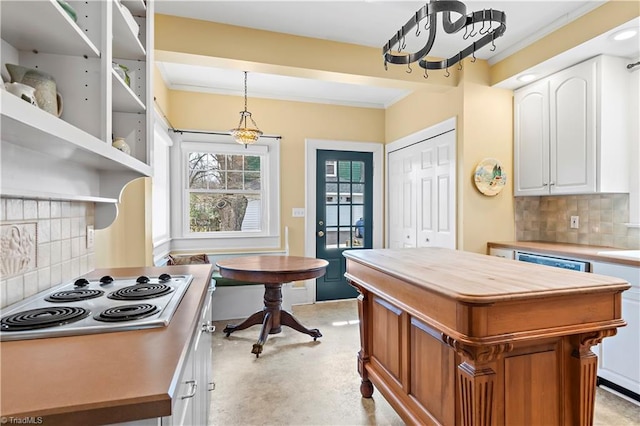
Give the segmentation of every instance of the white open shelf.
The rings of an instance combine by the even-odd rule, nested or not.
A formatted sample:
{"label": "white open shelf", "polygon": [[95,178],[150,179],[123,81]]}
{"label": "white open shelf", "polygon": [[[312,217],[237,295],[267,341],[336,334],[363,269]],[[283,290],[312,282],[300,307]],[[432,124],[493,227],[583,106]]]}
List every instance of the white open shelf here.
{"label": "white open shelf", "polygon": [[3,143],[9,143],[40,152],[59,158],[74,161],[97,170],[108,171],[132,171],[138,173],[142,176],[150,176],[152,167],[114,148],[109,144],[15,96],[3,91],[1,95],[2,119],[1,119]]}
{"label": "white open shelf", "polygon": [[122,8],[115,2],[113,9],[113,38],[112,45],[114,58],[130,59],[135,60],[145,60],[146,56],[146,51],[138,37],[138,34],[134,34],[132,30],[129,26],[123,13]]}
{"label": "white open shelf", "polygon": [[138,98],[134,92],[116,72],[112,70],[113,90],[112,99],[112,109],[117,112],[140,113],[145,112],[146,108],[142,101]]}
{"label": "white open shelf", "polygon": [[121,3],[131,11],[134,16],[140,16],[145,17],[147,9],[146,4],[144,0],[121,0]]}
{"label": "white open shelf", "polygon": [[[100,58],[99,50],[69,16],[55,0],[46,1],[16,1],[2,2],[1,33],[2,38],[14,47],[20,50],[42,52],[65,55],[84,55],[90,58]],[[29,27],[29,31],[24,30]]]}

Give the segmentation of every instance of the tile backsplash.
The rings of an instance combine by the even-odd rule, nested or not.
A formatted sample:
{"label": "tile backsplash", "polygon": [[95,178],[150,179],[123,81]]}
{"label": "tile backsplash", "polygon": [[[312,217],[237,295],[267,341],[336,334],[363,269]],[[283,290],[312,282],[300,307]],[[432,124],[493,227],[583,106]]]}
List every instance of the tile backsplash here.
{"label": "tile backsplash", "polygon": [[86,227],[94,224],[95,203],[70,201],[57,201],[14,198],[0,198],[0,307],[6,306],[91,271],[95,269],[93,248],[87,248],[86,239]]}
{"label": "tile backsplash", "polygon": [[[640,248],[640,228],[626,226],[629,221],[629,194],[596,194],[590,195],[515,197],[515,217],[516,239],[524,241],[544,241],[607,246],[626,249],[635,249]],[[571,216],[579,216],[579,229],[574,229],[570,227]]]}

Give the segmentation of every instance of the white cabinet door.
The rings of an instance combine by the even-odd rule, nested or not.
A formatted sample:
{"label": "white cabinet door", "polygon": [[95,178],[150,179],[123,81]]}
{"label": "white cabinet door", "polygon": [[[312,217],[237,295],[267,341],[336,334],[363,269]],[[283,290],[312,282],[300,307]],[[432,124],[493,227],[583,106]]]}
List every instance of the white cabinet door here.
{"label": "white cabinet door", "polygon": [[629,76],[624,70],[623,58],[601,56],[579,64],[518,90],[514,94],[514,196],[530,196],[556,194],[584,194],[604,192],[629,192],[629,160],[630,138],[627,131],[628,123],[638,119],[629,112],[630,97],[628,87]]}
{"label": "white cabinet door", "polygon": [[596,156],[595,133],[596,119],[595,110],[596,92],[595,87],[596,61],[587,61],[553,76],[549,81],[550,105],[550,142],[549,157],[550,165],[549,169],[550,175],[549,189],[551,194],[563,194],[592,193],[596,191]]}
{"label": "white cabinet door", "polygon": [[514,187],[515,195],[545,195],[549,193],[548,185],[549,179],[549,83],[545,80],[518,91],[514,95],[514,150]]}
{"label": "white cabinet door", "polygon": [[622,317],[627,322],[627,326],[618,328],[615,336],[603,339],[602,343],[599,345],[598,376],[635,393],[640,395],[640,268],[601,262],[592,262],[592,269],[593,273],[623,278],[633,286],[622,294]]}

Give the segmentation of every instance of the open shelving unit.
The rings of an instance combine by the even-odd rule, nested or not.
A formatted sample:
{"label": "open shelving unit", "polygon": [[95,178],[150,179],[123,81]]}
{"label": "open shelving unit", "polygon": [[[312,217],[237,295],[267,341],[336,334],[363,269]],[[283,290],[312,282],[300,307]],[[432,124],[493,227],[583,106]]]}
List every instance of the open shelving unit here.
{"label": "open shelving unit", "polygon": [[[1,126],[2,170],[0,192],[3,196],[77,200],[96,202],[97,228],[108,226],[115,217],[115,207],[122,189],[128,182],[139,177],[151,176],[150,153],[153,126],[149,106],[152,101],[151,73],[153,36],[152,3],[141,0],[88,2],[76,0],[67,1],[76,10],[77,22],[55,0],[1,1],[0,6],[0,35],[2,39],[1,61],[3,71],[7,62],[42,71],[52,76],[64,101],[62,115],[57,117],[5,91],[1,91]],[[125,65],[132,70],[130,86],[112,69],[112,61]],[[114,136],[124,136],[133,153],[129,155],[112,147],[111,142]],[[139,27],[139,33],[128,23],[124,7],[129,9]]]}

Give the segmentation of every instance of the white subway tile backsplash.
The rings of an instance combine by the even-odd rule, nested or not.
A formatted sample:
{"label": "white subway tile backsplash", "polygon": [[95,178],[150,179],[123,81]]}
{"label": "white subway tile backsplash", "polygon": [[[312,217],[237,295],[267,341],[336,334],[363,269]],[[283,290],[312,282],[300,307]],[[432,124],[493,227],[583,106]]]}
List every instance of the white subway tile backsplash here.
{"label": "white subway tile backsplash", "polygon": [[50,243],[51,250],[50,251],[50,261],[51,265],[59,264],[62,260],[61,255],[61,250],[62,242],[60,241],[55,241]]}
{"label": "white subway tile backsplash", "polygon": [[31,296],[35,294],[39,291],[38,284],[38,271],[35,271],[24,274],[24,298]]}
{"label": "white subway tile backsplash", "polygon": [[61,219],[52,219],[50,222],[50,230],[51,234],[50,237],[51,241],[59,241],[61,238]]}
{"label": "white subway tile backsplash", "polygon": [[39,220],[38,223],[38,242],[41,243],[50,242],[51,240],[51,229],[50,220]]}
{"label": "white subway tile backsplash", "polygon": [[33,200],[23,200],[23,219],[28,220],[33,219],[37,219],[38,217],[38,208],[37,201]]}
{"label": "white subway tile backsplash", "polygon": [[48,219],[51,217],[50,214],[50,201],[48,200],[41,200],[39,201],[38,202],[38,218],[43,219]]}
{"label": "white subway tile backsplash", "polygon": [[14,303],[24,299],[24,292],[23,275],[7,279],[7,300],[8,304]]}
{"label": "white subway tile backsplash", "polygon": [[71,236],[71,219],[69,218],[63,218],[60,220],[61,226],[61,239],[69,239]]}
{"label": "white subway tile backsplash", "polygon": [[[6,198],[0,198],[0,235],[3,239],[3,246],[9,247],[16,233],[20,235],[21,247],[29,242],[31,249],[30,262],[19,268],[14,265],[13,258],[20,259],[3,249],[2,258],[3,278],[0,282],[0,306],[5,306],[19,301],[36,293],[72,280],[83,274],[91,271],[95,268],[93,248],[86,248],[86,226],[94,224],[94,203]],[[6,258],[13,261],[8,264]],[[10,276],[6,271],[12,271]]]}
{"label": "white subway tile backsplash", "polygon": [[52,286],[54,286],[62,283],[62,278],[61,265],[62,264],[59,263],[52,265],[50,269],[50,281]]}
{"label": "white subway tile backsplash", "polygon": [[71,202],[67,201],[62,201],[61,204],[61,217],[66,218],[71,216]]}
{"label": "white subway tile backsplash", "polygon": [[59,201],[51,201],[50,210],[51,208],[51,218],[57,218],[61,217],[61,202]]}
{"label": "white subway tile backsplash", "polygon": [[23,205],[23,200],[19,199],[7,199],[6,211],[7,215],[6,220],[10,221],[15,220],[23,220],[24,216]]}
{"label": "white subway tile backsplash", "polygon": [[51,280],[50,267],[46,267],[42,268],[38,268],[38,283],[39,291],[42,291],[47,289],[51,287]]}
{"label": "white subway tile backsplash", "polygon": [[61,261],[67,261],[71,259],[71,240],[69,239],[65,239],[61,241],[61,247],[60,251],[61,255]]}
{"label": "white subway tile backsplash", "polygon": [[0,280],[0,307],[4,307],[8,305],[7,294],[7,280]]}
{"label": "white subway tile backsplash", "polygon": [[81,274],[80,269],[80,262],[79,258],[74,258],[70,261],[71,273],[71,277],[77,277]]}
{"label": "white subway tile backsplash", "polygon": [[50,255],[51,257],[51,250],[50,243],[44,243],[38,245],[37,252],[37,267],[39,268],[46,267],[50,266],[51,262]]}

